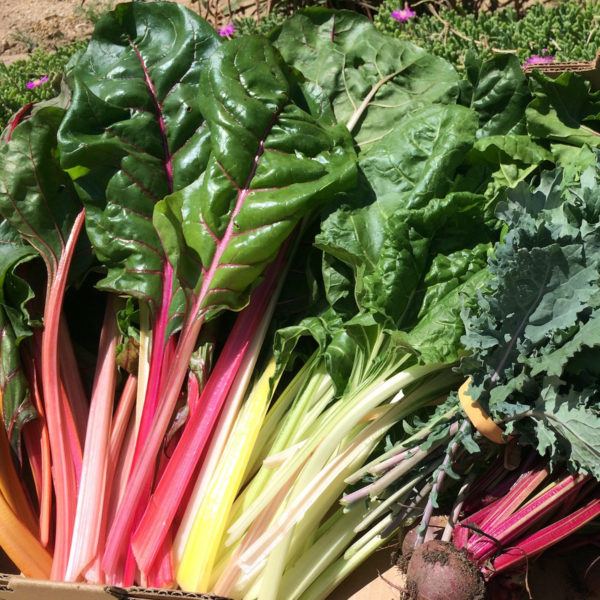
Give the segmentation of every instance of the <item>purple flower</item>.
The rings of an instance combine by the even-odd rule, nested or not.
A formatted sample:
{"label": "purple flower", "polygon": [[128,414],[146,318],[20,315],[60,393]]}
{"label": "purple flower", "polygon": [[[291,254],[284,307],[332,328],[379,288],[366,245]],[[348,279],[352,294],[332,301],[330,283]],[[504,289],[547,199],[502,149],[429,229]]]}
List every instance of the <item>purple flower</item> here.
{"label": "purple flower", "polygon": [[409,8],[408,3],[405,2],[403,9],[394,11],[391,13],[391,17],[396,20],[400,22],[409,22],[407,21],[412,18],[417,14]]}
{"label": "purple flower", "polygon": [[236,29],[234,24],[233,23],[229,23],[224,27],[223,28],[218,30],[219,35],[222,37],[226,37],[228,38],[235,33]]}
{"label": "purple flower", "polygon": [[556,58],[553,56],[545,56],[533,55],[525,60],[524,66],[529,65],[541,64],[553,62]]}
{"label": "purple flower", "polygon": [[37,79],[30,81],[26,84],[27,89],[32,89],[38,87],[39,87],[45,83],[49,80],[48,76],[44,76],[39,79]]}

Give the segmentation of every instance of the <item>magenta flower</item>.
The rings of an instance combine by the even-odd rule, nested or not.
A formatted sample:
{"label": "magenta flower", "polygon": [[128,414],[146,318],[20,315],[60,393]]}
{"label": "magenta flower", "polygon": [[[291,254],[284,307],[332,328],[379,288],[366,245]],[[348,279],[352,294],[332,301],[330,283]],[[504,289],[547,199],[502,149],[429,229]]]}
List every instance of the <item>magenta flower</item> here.
{"label": "magenta flower", "polygon": [[48,76],[44,76],[39,79],[34,80],[30,81],[26,84],[27,89],[32,89],[38,87],[39,87],[45,83],[49,80]]}
{"label": "magenta flower", "polygon": [[547,56],[533,55],[525,60],[524,66],[529,65],[541,64],[553,62],[556,58],[553,56]]}
{"label": "magenta flower", "polygon": [[235,33],[236,29],[234,24],[233,23],[229,23],[224,27],[223,28],[218,30],[219,35],[222,37],[226,37],[228,38]]}
{"label": "magenta flower", "polygon": [[417,14],[409,8],[408,3],[405,2],[403,9],[394,11],[391,13],[391,17],[396,20],[400,22],[409,22],[407,21],[412,18]]}

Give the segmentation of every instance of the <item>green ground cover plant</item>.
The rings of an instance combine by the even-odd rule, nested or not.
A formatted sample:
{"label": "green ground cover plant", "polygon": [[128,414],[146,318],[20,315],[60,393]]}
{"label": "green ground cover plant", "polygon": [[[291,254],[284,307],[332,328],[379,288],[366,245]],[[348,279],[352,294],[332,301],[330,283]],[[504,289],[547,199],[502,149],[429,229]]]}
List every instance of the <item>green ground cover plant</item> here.
{"label": "green ground cover plant", "polygon": [[60,76],[71,57],[79,50],[84,48],[87,42],[82,41],[63,46],[55,52],[49,52],[43,49],[37,49],[27,60],[19,60],[8,66],[0,62],[0,128],[4,128],[12,115],[27,104],[49,99],[56,95],[60,86]]}
{"label": "green ground cover plant", "polygon": [[558,61],[581,61],[593,59],[600,46],[600,1],[592,0],[582,2],[568,1],[550,5],[537,4],[528,9],[521,20],[513,7],[493,12],[468,13],[461,8],[455,10],[447,8],[441,9],[433,2],[419,7],[415,16],[404,20],[398,20],[398,13],[394,16],[395,11],[402,11],[404,4],[403,0],[384,0],[375,19],[376,27],[387,34],[410,41],[462,68],[465,54],[468,50],[476,51],[483,59],[490,56],[496,51],[513,52],[523,63],[533,55],[552,56]]}

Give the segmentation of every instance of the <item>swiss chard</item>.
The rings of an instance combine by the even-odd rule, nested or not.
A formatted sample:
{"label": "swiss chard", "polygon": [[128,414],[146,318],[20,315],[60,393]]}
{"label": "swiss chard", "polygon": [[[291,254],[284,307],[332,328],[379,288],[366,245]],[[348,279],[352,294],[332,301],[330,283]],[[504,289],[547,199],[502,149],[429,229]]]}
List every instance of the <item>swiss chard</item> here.
{"label": "swiss chard", "polygon": [[[181,223],[184,239],[198,255],[200,275],[189,296],[189,304],[175,353],[174,366],[161,386],[160,405],[140,466],[132,472],[132,485],[109,535],[105,563],[109,570],[133,525],[135,503],[152,473],[152,457],[158,451],[186,372],[202,323],[225,308],[240,309],[247,301],[248,294],[255,281],[303,217],[352,182],[355,167],[349,135],[343,128],[320,121],[307,112],[308,106],[292,75],[267,40],[248,38],[226,44],[214,54],[202,74],[201,98],[210,132],[211,151],[205,172],[195,183],[167,199],[158,208],[154,221],[169,244],[170,258],[179,265],[182,237],[177,235],[177,225]],[[194,462],[171,461],[163,477],[168,482],[170,469],[185,469],[185,482],[193,474]],[[208,438],[208,432],[194,446],[195,456],[199,456]],[[171,516],[162,527],[164,536],[177,507],[174,501],[169,507]],[[207,404],[204,409],[216,419],[218,404]],[[215,396],[211,402],[222,402],[223,396]],[[170,495],[173,488],[165,484]]]}
{"label": "swiss chard", "polygon": [[308,81],[318,86],[331,103],[337,120],[348,127],[360,147],[366,147],[390,132],[396,123],[417,110],[432,103],[452,103],[458,95],[458,76],[450,64],[426,53],[412,44],[388,37],[376,30],[368,19],[350,11],[333,11],[320,8],[301,10],[272,35],[286,62],[301,72]]}
{"label": "swiss chard", "polygon": [[[0,151],[0,158],[4,175],[0,192],[0,209],[5,217],[36,250],[44,262],[47,273],[46,297],[44,312],[45,329],[41,340],[41,382],[54,469],[53,473],[57,506],[57,528],[53,566],[53,577],[63,578],[71,535],[76,499],[78,459],[81,455],[80,440],[76,431],[69,428],[71,403],[82,398],[65,398],[59,363],[59,347],[68,341],[64,335],[59,343],[62,301],[76,245],[83,225],[84,211],[68,175],[57,163],[56,132],[65,111],[59,106],[46,106],[39,109],[34,115],[17,126],[12,133],[10,141],[5,143]],[[85,417],[86,408],[81,406],[80,410]]]}

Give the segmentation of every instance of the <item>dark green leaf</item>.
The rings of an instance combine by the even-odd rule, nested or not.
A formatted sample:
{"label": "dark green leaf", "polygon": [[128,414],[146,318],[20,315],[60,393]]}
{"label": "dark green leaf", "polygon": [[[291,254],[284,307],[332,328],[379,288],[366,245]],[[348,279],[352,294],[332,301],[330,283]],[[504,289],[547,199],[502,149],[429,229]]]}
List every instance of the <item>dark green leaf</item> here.
{"label": "dark green leaf", "polygon": [[[54,275],[75,218],[83,207],[69,177],[58,163],[56,133],[64,115],[64,108],[51,106],[43,108],[17,126],[12,133],[11,140],[0,147],[0,170],[2,177],[0,184],[0,213],[43,258],[50,276]],[[83,258],[82,270],[89,264],[89,253],[85,253],[85,243],[81,242],[77,255]]]}
{"label": "dark green leaf", "polygon": [[509,54],[497,54],[485,61],[481,61],[474,53],[468,52],[465,57],[465,70],[471,89],[467,104],[479,114],[479,128],[477,134],[478,138],[490,136],[525,133],[524,112],[527,104],[531,98],[527,82],[516,56]]}
{"label": "dark green leaf", "polygon": [[224,307],[239,309],[244,305],[252,285],[268,263],[273,259],[300,219],[355,183],[355,156],[350,136],[345,128],[322,121],[304,110],[305,99],[278,53],[265,39],[249,37],[236,39],[224,45],[212,56],[209,67],[201,74],[200,97],[210,131],[211,153],[207,168],[197,184],[181,191],[182,220],[185,240],[198,254],[205,270],[201,282],[196,286],[201,311],[212,314]]}
{"label": "dark green leaf", "polygon": [[3,307],[16,339],[17,344],[25,337],[29,336],[31,332],[29,324],[29,315],[25,305],[33,297],[34,293],[27,281],[15,273],[15,269],[20,265],[38,256],[34,248],[23,241],[19,233],[5,220],[0,223],[0,303]]}
{"label": "dark green leaf", "polygon": [[[122,3],[99,21],[87,50],[70,72],[74,85],[73,100],[59,131],[62,164],[78,171],[77,183],[84,193],[87,211],[86,225],[97,255],[108,266],[108,273],[98,286],[138,296],[156,306],[161,304],[163,285],[172,286],[172,281],[163,281],[165,266],[163,242],[153,226],[152,217],[155,205],[167,195],[195,181],[205,169],[210,149],[203,105],[198,102],[198,82],[210,56],[220,43],[216,32],[194,13],[174,3]],[[181,309],[181,300],[175,303]]]}
{"label": "dark green leaf", "polygon": [[526,109],[528,133],[533,137],[578,146],[585,144],[595,147],[600,146],[600,94],[590,92],[590,83],[580,75],[570,72],[565,72],[556,79],[552,79],[535,70],[531,76],[531,85],[534,98]]}
{"label": "dark green leaf", "polygon": [[7,430],[11,444],[17,455],[21,457],[20,444],[22,427],[29,421],[37,417],[37,413],[31,402],[27,380],[22,368],[16,339],[9,323],[2,309],[0,309],[0,386],[1,398],[0,409],[3,425]]}
{"label": "dark green leaf", "polygon": [[404,42],[379,33],[368,19],[350,11],[334,11],[317,8],[300,11],[283,25],[277,34],[275,42],[287,62],[302,73],[306,79],[322,88],[331,102],[338,122],[348,126],[359,145],[364,146],[386,135],[405,116],[426,105],[437,102],[453,102],[458,94],[458,76],[450,64],[425,52],[408,42]]}

